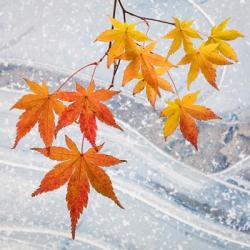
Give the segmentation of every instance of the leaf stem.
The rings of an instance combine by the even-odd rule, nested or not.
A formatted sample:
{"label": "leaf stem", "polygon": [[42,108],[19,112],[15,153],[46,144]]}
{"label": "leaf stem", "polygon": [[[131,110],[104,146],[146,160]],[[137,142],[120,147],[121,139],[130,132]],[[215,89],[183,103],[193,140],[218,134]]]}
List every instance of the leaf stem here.
{"label": "leaf stem", "polygon": [[85,65],[74,72],[68,77],[67,78],[58,88],[55,92],[59,91],[64,85],[68,82],[76,75],[81,71],[88,67],[93,66],[95,66],[91,77],[91,81],[92,79],[93,81],[94,75],[98,66],[103,60],[106,57],[107,53],[106,51],[105,54],[98,60],[94,62],[90,63],[86,65]]}
{"label": "leaf stem", "polygon": [[167,69],[167,73],[169,77],[174,88],[176,94],[178,98],[179,100],[180,98],[179,93],[177,89],[176,85],[169,71]]}
{"label": "leaf stem", "polygon": [[82,136],[81,149],[81,153],[83,153],[83,149],[84,141],[84,135]]}

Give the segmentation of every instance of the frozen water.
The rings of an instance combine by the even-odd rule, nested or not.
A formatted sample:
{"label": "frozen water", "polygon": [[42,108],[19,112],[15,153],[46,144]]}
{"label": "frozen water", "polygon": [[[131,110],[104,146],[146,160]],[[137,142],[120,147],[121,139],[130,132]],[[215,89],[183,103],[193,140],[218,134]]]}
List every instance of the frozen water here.
{"label": "frozen water", "polygon": [[[107,15],[111,13],[112,1],[94,1],[64,0],[36,1],[32,0],[10,1],[0,0],[0,29],[2,36],[0,40],[0,115],[2,124],[0,128],[0,232],[0,249],[165,249],[250,249],[249,225],[250,219],[249,155],[250,147],[249,87],[247,75],[247,61],[250,55],[249,40],[250,23],[247,15],[250,5],[248,1],[194,1],[190,0],[170,1],[151,0],[126,1],[126,5],[132,10],[152,16],[168,19],[172,16],[197,19],[199,29],[206,28],[228,16],[232,16],[232,26],[241,30],[248,38],[234,44],[239,54],[240,63],[221,71],[219,75],[221,90],[219,94],[204,84],[202,100],[224,117],[223,121],[201,124],[200,143],[200,153],[195,153],[191,147],[185,144],[178,133],[167,142],[163,140],[160,131],[162,123],[158,117],[158,111],[162,105],[161,101],[155,113],[147,104],[144,97],[131,98],[129,86],[121,96],[115,98],[109,104],[125,131],[121,133],[100,124],[99,142],[106,141],[105,150],[123,159],[128,159],[128,163],[108,170],[119,198],[126,210],[120,210],[108,200],[92,191],[90,195],[90,203],[80,220],[75,241],[70,240],[70,223],[65,201],[65,188],[36,198],[30,196],[46,171],[53,166],[52,162],[29,150],[30,147],[43,145],[33,129],[16,150],[9,150],[15,134],[15,123],[19,113],[7,109],[26,91],[21,77],[39,80],[43,79],[49,82],[51,88],[55,88],[64,77],[75,69],[97,58],[105,50],[105,46],[91,43],[99,32],[107,27]],[[97,73],[98,86],[107,86],[110,76],[102,66]],[[77,140],[80,131],[74,127],[64,131]],[[153,31],[158,34],[164,34],[166,27],[153,25]],[[183,87],[185,72],[173,74]],[[55,143],[64,144],[62,132]],[[88,74],[80,74],[82,81],[86,82]],[[185,89],[180,87],[180,91],[184,93]]]}

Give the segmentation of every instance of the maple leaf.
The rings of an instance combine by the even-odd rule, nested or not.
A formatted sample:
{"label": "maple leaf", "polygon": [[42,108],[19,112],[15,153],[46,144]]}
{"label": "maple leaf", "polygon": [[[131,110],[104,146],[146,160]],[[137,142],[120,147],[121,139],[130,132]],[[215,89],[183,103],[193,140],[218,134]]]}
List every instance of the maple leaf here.
{"label": "maple leaf", "polygon": [[216,81],[216,69],[215,65],[227,65],[232,63],[228,61],[228,60],[218,53],[217,49],[218,45],[219,44],[211,44],[207,45],[203,42],[198,49],[193,49],[188,52],[181,60],[178,64],[181,65],[186,64],[190,64],[190,68],[188,74],[187,80],[188,88],[189,88],[191,84],[197,77],[199,73],[199,71],[201,71],[208,83],[215,88],[218,89],[218,87]]}
{"label": "maple leaf", "polygon": [[166,138],[172,134],[180,124],[180,129],[185,139],[188,140],[197,150],[197,141],[198,131],[196,126],[195,119],[204,121],[214,119],[221,119],[214,112],[205,106],[197,105],[195,103],[197,99],[199,92],[195,92],[185,95],[181,100],[178,98],[173,101],[167,101],[168,106],[164,109],[163,109],[161,113],[161,117],[167,117],[163,130],[164,136]]}
{"label": "maple leaf", "polygon": [[123,130],[116,122],[110,109],[100,101],[106,101],[119,93],[119,91],[108,90],[104,89],[95,90],[95,85],[94,81],[91,81],[87,89],[77,83],[76,86],[76,92],[58,92],[57,95],[61,100],[65,101],[72,102],[62,113],[59,118],[59,120],[55,130],[55,134],[57,134],[59,130],[73,123],[78,121],[80,125],[80,129],[83,134],[91,144],[95,147],[96,133],[97,127],[96,122],[96,118],[110,126]]}
{"label": "maple leaf", "polygon": [[122,84],[124,86],[129,82],[137,77],[141,71],[143,78],[151,88],[155,90],[156,93],[160,96],[158,80],[157,74],[155,70],[154,66],[167,67],[173,66],[172,64],[166,60],[167,59],[151,51],[156,47],[156,43],[154,42],[144,47],[136,45],[131,44],[126,52],[118,58],[124,60],[130,61],[126,68],[124,72]]}
{"label": "maple leaf", "polygon": [[[154,106],[155,108],[156,97],[157,99],[157,94],[155,90],[146,82],[141,73],[139,73],[137,77],[138,81],[139,80],[136,84],[133,90],[133,95],[135,95],[139,93],[144,89],[146,88],[146,94],[149,101],[153,108]],[[165,79],[162,77],[160,76],[164,74],[165,74],[172,65],[168,66],[170,67],[165,67],[156,69],[158,84],[159,88],[169,92],[173,92],[173,90],[170,83]]]}
{"label": "maple leaf", "polygon": [[[43,148],[32,148],[47,157],[53,160],[60,161],[56,166],[45,175],[37,189],[32,194],[33,197],[39,194],[57,189],[68,182],[67,193],[66,198],[67,202],[67,206],[70,212],[72,238],[75,239],[75,232],[78,220],[83,211],[83,209],[87,207],[88,201],[88,194],[90,190],[89,182],[97,192],[113,200],[119,207],[123,208],[113,190],[112,183],[109,177],[101,167],[109,167],[126,161],[118,159],[110,155],[101,154],[93,148],[88,149],[85,153],[81,153],[74,142],[67,136],[65,138],[67,148],[54,146]],[[98,151],[101,150],[102,146],[98,146]]]}
{"label": "maple leaf", "polygon": [[120,22],[116,19],[109,17],[110,20],[112,25],[113,29],[110,29],[103,32],[96,38],[96,41],[108,42],[112,42],[112,44],[108,52],[108,66],[109,66],[113,63],[115,59],[123,53],[126,47],[128,47],[128,43],[136,43],[133,41],[143,42],[152,40],[148,37],[148,36],[141,32],[135,29],[136,28],[136,24],[122,23]]}
{"label": "maple leaf", "polygon": [[244,37],[244,35],[239,32],[240,31],[229,29],[231,30],[224,30],[230,18],[227,18],[219,24],[213,27],[211,31],[211,33],[206,44],[217,43],[218,45],[217,49],[226,57],[235,61],[238,61],[236,53],[232,47],[225,41],[231,41],[236,39],[240,37]]}
{"label": "maple leaf", "polygon": [[16,108],[17,109],[25,110],[20,116],[16,126],[17,130],[15,141],[13,148],[15,148],[22,137],[24,137],[38,122],[39,132],[41,137],[43,141],[46,146],[50,146],[53,142],[55,129],[55,118],[54,113],[60,115],[63,111],[65,107],[64,107],[63,103],[59,101],[56,93],[49,94],[47,84],[44,82],[40,85],[36,82],[24,79],[26,83],[32,92],[32,93],[25,95],[14,104],[11,108],[12,109]]}
{"label": "maple leaf", "polygon": [[173,18],[175,22],[175,28],[165,35],[163,38],[168,39],[173,39],[173,41],[168,52],[167,58],[168,57],[176,52],[181,47],[182,43],[185,51],[186,52],[193,48],[192,39],[198,39],[196,38],[202,39],[197,30],[192,28],[191,26],[193,23],[193,21],[181,21],[177,18]]}

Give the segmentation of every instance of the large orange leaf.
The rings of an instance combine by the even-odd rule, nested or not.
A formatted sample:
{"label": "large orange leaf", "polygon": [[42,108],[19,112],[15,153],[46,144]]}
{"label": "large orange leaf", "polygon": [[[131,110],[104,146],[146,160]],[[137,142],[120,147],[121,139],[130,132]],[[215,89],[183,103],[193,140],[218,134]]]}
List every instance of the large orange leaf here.
{"label": "large orange leaf", "polygon": [[197,142],[198,132],[195,120],[202,120],[204,121],[214,119],[220,119],[214,112],[205,106],[197,105],[195,103],[197,99],[199,92],[196,92],[188,94],[181,99],[178,98],[173,101],[167,101],[168,106],[164,109],[163,109],[161,113],[161,117],[166,117],[167,119],[164,126],[163,131],[165,138],[171,135],[176,129],[180,124],[180,129],[185,139],[188,140],[197,150]]}
{"label": "large orange leaf", "polygon": [[[54,146],[43,148],[32,148],[50,159],[60,161],[56,166],[45,175],[38,188],[32,193],[32,197],[42,193],[55,190],[68,182],[67,195],[66,194],[67,205],[70,212],[72,237],[74,240],[77,222],[84,208],[86,208],[88,203],[88,194],[90,190],[89,182],[95,190],[101,194],[113,200],[119,207],[123,208],[113,190],[112,183],[109,177],[101,167],[109,167],[126,161],[120,160],[112,156],[100,153],[93,148],[91,148],[84,153],[80,152],[74,142],[69,137],[65,136],[65,140],[68,148]],[[101,150],[102,146],[100,146],[96,149]]]}
{"label": "large orange leaf", "polygon": [[13,148],[15,148],[22,137],[23,137],[38,123],[40,135],[44,143],[47,147],[51,145],[53,141],[54,137],[55,127],[55,118],[54,113],[60,115],[63,111],[65,107],[64,107],[63,103],[59,101],[56,93],[49,94],[47,86],[44,81],[41,85],[35,82],[25,79],[26,82],[30,89],[33,93],[25,95],[12,106],[11,109],[18,109],[25,110],[20,116],[17,125],[17,132],[15,142]]}
{"label": "large orange leaf", "polygon": [[123,130],[116,122],[110,109],[100,101],[107,101],[115,95],[119,93],[119,91],[109,90],[105,89],[95,90],[95,84],[93,80],[86,89],[79,84],[76,84],[76,92],[58,92],[57,97],[64,101],[72,102],[69,106],[65,108],[64,112],[60,115],[58,123],[55,132],[57,134],[59,130],[75,122],[79,122],[81,131],[90,143],[95,147],[96,133],[97,127],[96,122],[96,118],[110,126]]}

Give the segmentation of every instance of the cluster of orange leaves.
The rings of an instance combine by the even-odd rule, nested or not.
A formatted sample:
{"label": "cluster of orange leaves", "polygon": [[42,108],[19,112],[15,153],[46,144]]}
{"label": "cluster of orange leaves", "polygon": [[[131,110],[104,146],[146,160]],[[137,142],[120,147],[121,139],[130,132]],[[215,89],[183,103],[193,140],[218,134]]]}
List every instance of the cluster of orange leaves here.
{"label": "cluster of orange leaves", "polygon": [[[97,129],[96,118],[107,125],[117,128],[121,130],[121,128],[116,122],[111,111],[103,102],[108,100],[119,93],[118,91],[103,89],[95,90],[95,84],[92,80],[87,88],[85,88],[77,82],[75,91],[56,91],[50,94],[45,81],[41,84],[25,79],[26,83],[30,89],[32,93],[26,94],[19,100],[15,104],[12,108],[20,109],[25,111],[20,116],[16,126],[17,130],[16,138],[13,148],[17,146],[19,140],[23,137],[38,123],[39,133],[44,143],[45,148],[32,148],[45,156],[53,160],[60,161],[53,169],[46,174],[37,190],[31,196],[35,196],[41,193],[51,191],[56,189],[68,182],[67,194],[66,199],[71,218],[72,237],[74,240],[77,222],[83,209],[87,207],[89,188],[89,182],[95,190],[105,196],[111,199],[120,207],[122,207],[113,190],[112,183],[109,177],[101,167],[109,167],[124,162],[110,155],[98,153],[104,145],[96,146],[96,131]],[[57,133],[63,128],[73,123],[79,124],[80,130],[83,135],[89,142],[93,146],[84,153],[78,149],[75,143],[66,134],[65,139],[67,147],[51,146]],[[57,125],[55,125],[55,114],[58,115],[58,120]],[[64,102],[70,102],[69,106],[65,106]]]}
{"label": "cluster of orange leaves", "polygon": [[[49,93],[48,87],[45,82],[39,83],[24,79],[31,92],[25,95],[13,105],[12,109],[19,109],[24,111],[20,116],[16,126],[17,130],[15,142],[13,148],[15,148],[21,139],[37,124],[40,136],[44,143],[45,148],[32,148],[48,158],[61,162],[46,174],[38,188],[33,192],[32,196],[57,189],[68,182],[66,199],[68,208],[70,212],[72,236],[74,239],[77,222],[83,209],[87,207],[90,185],[98,192],[114,201],[118,206],[123,208],[113,190],[112,183],[109,177],[102,168],[112,166],[124,162],[110,155],[100,153],[102,146],[96,145],[97,120],[115,128],[122,130],[115,120],[111,111],[104,103],[120,92],[108,89],[95,89],[95,84],[92,79],[87,88],[77,83],[74,91],[63,91],[59,90]],[[96,40],[111,43],[107,55],[107,66],[109,67],[118,61],[129,61],[124,71],[122,85],[123,86],[134,80],[137,80],[133,90],[134,95],[145,89],[147,97],[151,105],[155,107],[157,97],[161,97],[161,92],[166,91],[177,95],[176,100],[166,101],[167,107],[162,110],[161,117],[166,118],[163,130],[164,138],[170,136],[179,126],[184,138],[194,145],[197,150],[198,131],[195,120],[209,120],[219,118],[212,110],[196,103],[199,92],[189,93],[182,98],[179,97],[176,87],[171,78],[169,71],[176,68],[180,65],[190,64],[187,80],[187,89],[197,77],[200,71],[211,86],[217,89],[216,76],[217,65],[226,65],[238,60],[236,54],[228,42],[244,35],[235,30],[225,30],[228,19],[213,27],[207,41],[201,43],[198,49],[194,47],[193,39],[202,39],[200,33],[192,27],[193,21],[184,21],[174,18],[175,24],[173,29],[161,38],[164,39],[173,39],[172,43],[165,57],[154,52],[157,42],[150,39],[148,35],[136,29],[136,24],[122,23],[115,19],[111,18],[112,28],[101,33]],[[79,150],[74,141],[65,134],[65,140],[67,147],[52,146],[58,132],[73,123],[78,125],[83,136],[92,145],[87,151]],[[170,62],[169,57],[181,48],[183,47],[185,54],[177,65]],[[164,77],[165,73],[169,75],[171,82]]]}

